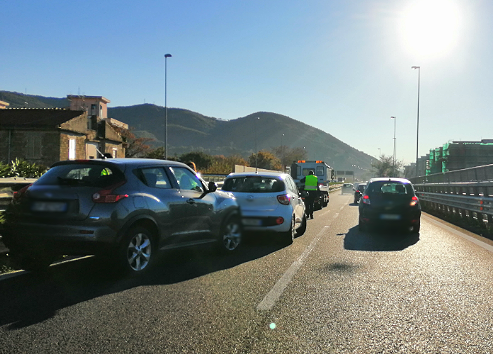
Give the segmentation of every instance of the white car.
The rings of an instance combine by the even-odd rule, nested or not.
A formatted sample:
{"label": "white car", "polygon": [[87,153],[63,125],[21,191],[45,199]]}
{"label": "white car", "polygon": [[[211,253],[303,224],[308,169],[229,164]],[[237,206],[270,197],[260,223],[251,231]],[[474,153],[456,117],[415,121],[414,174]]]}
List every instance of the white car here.
{"label": "white car", "polygon": [[241,210],[243,226],[246,231],[270,231],[278,233],[284,242],[291,244],[296,236],[301,236],[306,231],[306,223],[305,206],[294,181],[290,175],[285,173],[267,172],[248,172],[244,173],[232,173],[227,176],[221,190],[232,193],[236,198]]}

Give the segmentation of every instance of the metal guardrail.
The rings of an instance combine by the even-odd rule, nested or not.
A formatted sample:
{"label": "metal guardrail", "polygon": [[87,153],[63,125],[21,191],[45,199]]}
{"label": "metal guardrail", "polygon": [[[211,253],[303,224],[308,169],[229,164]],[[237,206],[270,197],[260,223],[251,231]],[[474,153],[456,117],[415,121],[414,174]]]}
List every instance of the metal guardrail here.
{"label": "metal guardrail", "polygon": [[493,182],[460,182],[458,183],[435,183],[415,184],[414,187],[423,206],[429,207],[435,210],[439,210],[448,214],[455,214],[464,217],[472,218],[493,224]]}
{"label": "metal guardrail", "polygon": [[36,181],[38,179],[34,178],[14,177],[12,178],[0,178],[0,211],[3,211],[11,201],[14,191],[21,189],[23,187]]}

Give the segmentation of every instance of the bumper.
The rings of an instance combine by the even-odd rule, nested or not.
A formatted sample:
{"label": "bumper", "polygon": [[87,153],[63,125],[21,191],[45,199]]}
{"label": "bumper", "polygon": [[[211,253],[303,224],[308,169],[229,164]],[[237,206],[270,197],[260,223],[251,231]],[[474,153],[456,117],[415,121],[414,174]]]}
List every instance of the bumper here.
{"label": "bumper", "polygon": [[57,225],[35,224],[19,224],[21,225],[9,226],[7,224],[2,233],[4,243],[10,250],[24,252],[48,252],[54,254],[77,255],[84,255],[95,254],[107,251],[116,245],[117,235],[116,231],[106,226],[100,225],[95,226],[75,225]]}

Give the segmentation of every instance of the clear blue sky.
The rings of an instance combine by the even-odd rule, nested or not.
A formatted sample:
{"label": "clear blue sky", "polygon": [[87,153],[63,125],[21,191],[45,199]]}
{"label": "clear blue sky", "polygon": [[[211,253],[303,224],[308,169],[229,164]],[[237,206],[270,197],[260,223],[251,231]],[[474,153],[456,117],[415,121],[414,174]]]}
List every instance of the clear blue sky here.
{"label": "clear blue sky", "polygon": [[135,1],[17,1],[1,1],[2,17],[0,24],[0,90],[61,98],[69,94],[101,95],[111,100],[110,107],[149,103],[164,106],[164,54],[168,53],[167,98],[168,107],[184,108],[212,117],[230,120],[259,111],[279,113],[323,130],[350,145],[373,156],[393,154],[394,123],[390,116],[396,116],[396,158],[406,163],[415,162],[418,72],[410,66],[421,66],[419,156],[452,140],[477,140],[493,137],[492,101],[493,93],[493,20],[493,0],[338,0],[309,0]]}

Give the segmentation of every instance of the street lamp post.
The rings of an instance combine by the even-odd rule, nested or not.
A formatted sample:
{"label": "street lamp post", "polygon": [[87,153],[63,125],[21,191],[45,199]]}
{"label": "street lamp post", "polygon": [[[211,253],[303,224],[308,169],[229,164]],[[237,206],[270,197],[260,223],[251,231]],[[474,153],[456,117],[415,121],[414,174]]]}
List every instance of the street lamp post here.
{"label": "street lamp post", "polygon": [[281,136],[281,158],[282,172],[284,172],[284,153],[283,142],[284,132]]}
{"label": "street lamp post", "polygon": [[255,155],[256,163],[255,161],[256,172],[258,172],[258,157],[257,140],[257,120],[261,119],[258,116],[254,123],[255,141]]}
{"label": "street lamp post", "polygon": [[167,58],[169,58],[173,56],[170,54],[166,54],[164,55],[165,61],[165,127],[164,146],[164,159],[167,159],[168,153],[168,149],[167,138],[168,134],[167,127],[167,119],[168,121],[167,114]]}
{"label": "street lamp post", "polygon": [[391,116],[391,120],[392,118],[394,121],[394,132],[393,143],[394,141],[393,148],[393,167],[394,177],[396,177],[395,167],[396,157],[396,118],[395,116]]}
{"label": "street lamp post", "polygon": [[420,176],[419,175],[418,168],[418,153],[419,133],[419,112],[420,92],[420,66],[412,66],[412,69],[418,69],[418,89],[417,108],[417,128],[416,147],[416,177]]}

